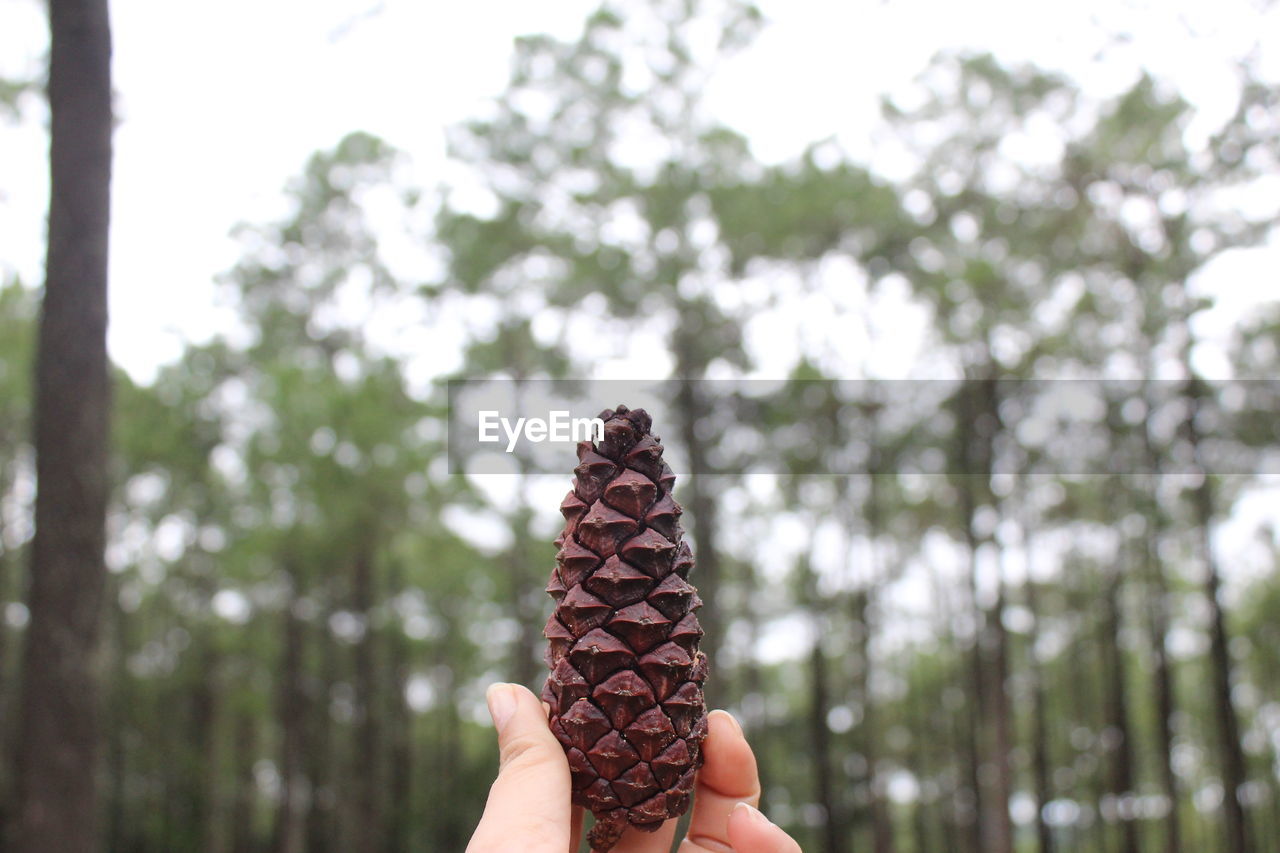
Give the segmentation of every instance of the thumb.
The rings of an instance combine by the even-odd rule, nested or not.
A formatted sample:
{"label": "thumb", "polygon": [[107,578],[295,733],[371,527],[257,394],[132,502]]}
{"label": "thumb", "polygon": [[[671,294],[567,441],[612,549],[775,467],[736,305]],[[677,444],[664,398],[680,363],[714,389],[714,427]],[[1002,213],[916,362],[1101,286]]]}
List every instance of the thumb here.
{"label": "thumb", "polygon": [[492,851],[564,851],[569,849],[570,823],[570,773],[563,749],[549,729],[546,714],[539,700],[525,686],[499,683],[489,686],[486,698],[497,732],[500,755],[499,773],[491,788],[484,814],[468,849],[469,853],[488,853]]}
{"label": "thumb", "polygon": [[799,844],[779,827],[768,820],[761,812],[745,802],[739,802],[730,815],[727,828],[727,833],[733,850],[742,853],[802,853]]}

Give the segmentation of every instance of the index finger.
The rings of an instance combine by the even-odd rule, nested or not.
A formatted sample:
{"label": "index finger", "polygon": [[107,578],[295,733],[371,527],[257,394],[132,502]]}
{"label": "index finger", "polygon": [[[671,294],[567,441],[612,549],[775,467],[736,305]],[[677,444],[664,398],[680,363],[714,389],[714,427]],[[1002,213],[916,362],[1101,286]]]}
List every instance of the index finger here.
{"label": "index finger", "polygon": [[546,712],[532,692],[520,685],[498,684],[490,686],[487,696],[498,732],[500,763],[498,775],[491,787],[485,810],[467,849],[473,853],[513,849],[509,841],[513,835],[520,840],[521,849],[541,853],[568,850],[571,819],[570,771],[563,749],[548,727]]}
{"label": "index finger", "polygon": [[705,762],[698,774],[694,797],[694,805],[687,838],[680,848],[681,853],[722,853],[730,848],[728,834],[728,818],[739,802],[758,806],[761,791],[756,761],[737,721],[725,711],[715,710],[708,716],[709,732],[703,747]]}

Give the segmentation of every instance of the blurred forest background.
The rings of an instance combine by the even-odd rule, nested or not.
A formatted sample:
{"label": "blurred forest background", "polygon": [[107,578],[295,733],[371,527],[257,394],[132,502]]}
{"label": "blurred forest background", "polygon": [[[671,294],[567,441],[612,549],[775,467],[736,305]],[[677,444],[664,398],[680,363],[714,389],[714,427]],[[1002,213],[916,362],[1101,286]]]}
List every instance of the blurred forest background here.
{"label": "blurred forest background", "polygon": [[[238,328],[187,350],[145,384],[116,371],[101,651],[90,662],[101,686],[101,849],[123,852],[461,851],[480,813],[497,758],[482,692],[495,679],[538,687],[558,505],[575,461],[567,450],[564,476],[465,477],[445,471],[446,379],[596,377],[599,364],[642,341],[650,378],[756,377],[758,348],[783,331],[752,323],[766,307],[826,319],[845,349],[796,341],[793,380],[901,375],[971,379],[937,414],[954,454],[934,476],[902,421],[833,384],[795,383],[793,396],[724,430],[693,382],[673,405],[679,420],[658,431],[702,472],[751,441],[790,461],[791,476],[682,475],[676,486],[696,548],[713,702],[741,719],[760,759],[766,812],[812,853],[1280,851],[1280,548],[1274,475],[1187,471],[1203,441],[1258,446],[1274,436],[1274,397],[1202,418],[1208,378],[1274,378],[1280,365],[1280,316],[1275,279],[1235,282],[1257,305],[1206,349],[1200,337],[1219,294],[1196,288],[1197,275],[1217,258],[1274,240],[1280,171],[1280,91],[1241,57],[1235,110],[1212,134],[1188,134],[1195,109],[1164,81],[1143,75],[1116,98],[1093,100],[1071,78],[979,54],[939,56],[912,97],[886,98],[876,144],[898,153],[893,175],[868,167],[825,141],[780,166],[758,162],[746,138],[708,118],[700,98],[721,57],[747,48],[764,23],[756,8],[736,1],[657,0],[601,8],[573,41],[531,36],[517,41],[508,90],[481,117],[450,132],[451,154],[470,182],[441,188],[406,182],[401,152],[359,131],[301,163],[282,218],[240,226],[241,258],[221,281]],[[0,286],[0,821],[12,818],[35,483],[30,421],[39,290],[16,278]],[[995,458],[1010,449],[992,379],[1028,378],[1170,379],[1181,391],[1155,411],[1118,403],[1099,412],[1095,466],[1116,476],[1075,476],[1033,457],[1000,474]],[[444,343],[462,351],[461,370],[414,371],[379,344],[379,316],[457,317]],[[439,271],[427,280],[399,275],[394,252],[407,243],[434,247]],[[919,363],[887,371],[877,361],[906,329],[922,329]],[[25,84],[0,89],[12,111]]]}

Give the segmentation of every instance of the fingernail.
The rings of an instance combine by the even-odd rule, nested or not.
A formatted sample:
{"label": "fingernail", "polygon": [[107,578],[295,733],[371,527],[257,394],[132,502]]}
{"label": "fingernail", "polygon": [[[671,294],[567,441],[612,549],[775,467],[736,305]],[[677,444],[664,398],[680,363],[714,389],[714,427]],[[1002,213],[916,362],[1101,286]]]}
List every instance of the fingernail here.
{"label": "fingernail", "polygon": [[769,824],[770,822],[766,816],[760,811],[746,802],[740,802],[735,806],[734,811],[744,811],[751,820],[758,823]]}
{"label": "fingernail", "polygon": [[516,710],[517,701],[512,684],[504,683],[496,683],[489,686],[486,692],[486,701],[496,730],[500,732]]}
{"label": "fingernail", "polygon": [[724,715],[729,720],[730,720],[740,736],[745,736],[744,731],[741,725],[731,713],[722,709],[717,709],[711,713]]}

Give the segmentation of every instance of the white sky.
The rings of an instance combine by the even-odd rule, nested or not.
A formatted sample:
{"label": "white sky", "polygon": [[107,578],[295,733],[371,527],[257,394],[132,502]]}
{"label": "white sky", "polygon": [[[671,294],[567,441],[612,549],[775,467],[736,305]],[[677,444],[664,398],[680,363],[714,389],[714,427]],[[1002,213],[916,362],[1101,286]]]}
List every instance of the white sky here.
{"label": "white sky", "polygon": [[[112,3],[119,118],[111,253],[111,350],[115,359],[141,380],[179,353],[184,338],[204,339],[227,322],[214,308],[214,277],[236,261],[228,231],[237,221],[266,221],[281,213],[281,188],[311,154],[356,129],[374,132],[410,154],[415,175],[429,187],[444,173],[444,128],[475,113],[506,81],[511,41],[516,34],[543,31],[570,38],[595,3],[582,0],[483,0],[449,4],[411,0],[231,0],[213,5],[117,0]],[[1264,44],[1262,71],[1280,80],[1280,9],[1261,16],[1249,0],[1183,0],[1050,2],[1038,0],[888,0],[767,0],[760,4],[772,23],[749,52],[730,62],[708,95],[718,117],[748,134],[759,158],[785,160],[816,139],[833,136],[856,158],[876,160],[870,136],[878,96],[902,90],[938,49],[990,49],[1005,62],[1029,60],[1068,71],[1095,95],[1120,91],[1143,66],[1173,81],[1201,110],[1201,129],[1217,123],[1231,110],[1231,62],[1257,44]],[[47,169],[42,107],[33,97],[25,126],[0,128],[0,270],[18,270],[30,284],[41,281]],[[18,74],[38,67],[47,39],[41,2],[0,0],[0,74]],[[1226,304],[1216,325],[1224,328],[1262,294],[1237,286],[1220,292]],[[1262,258],[1230,259],[1232,278],[1264,269]],[[1128,31],[1123,46],[1094,61],[1109,34]],[[785,368],[794,353],[781,346],[762,366]],[[799,335],[802,312],[778,318]]]}

